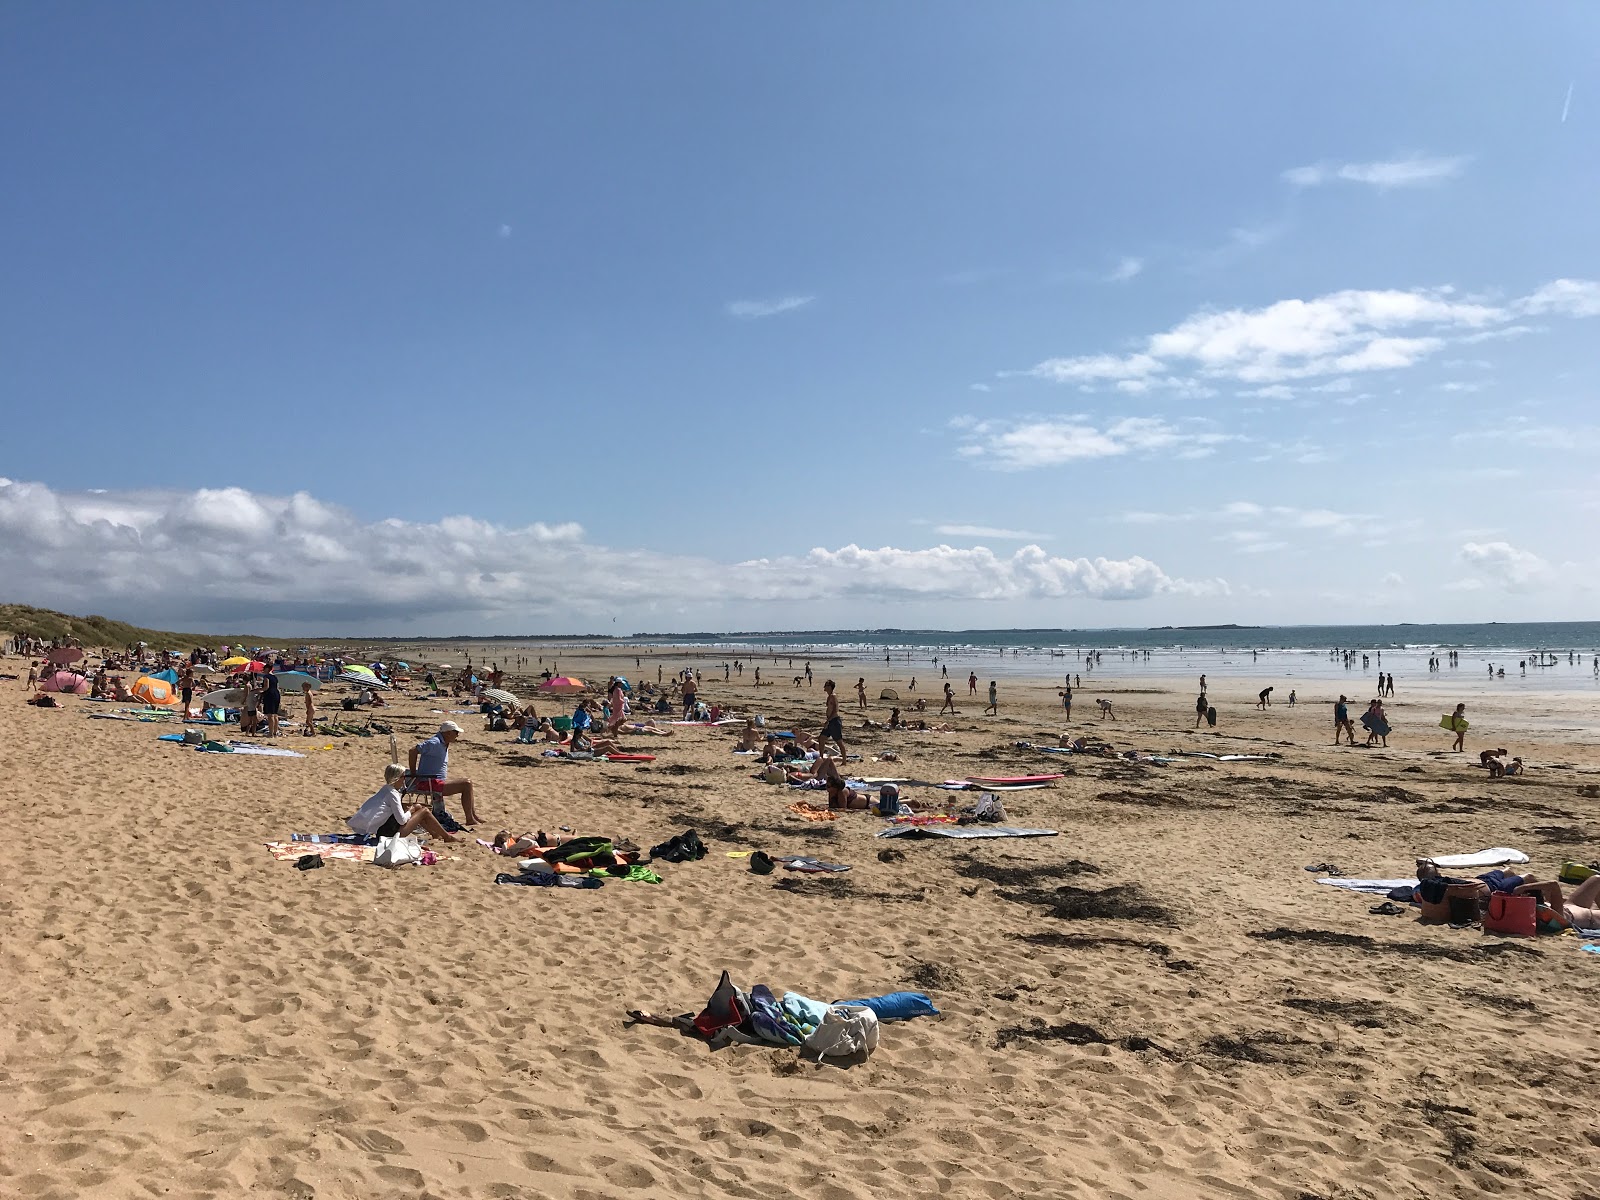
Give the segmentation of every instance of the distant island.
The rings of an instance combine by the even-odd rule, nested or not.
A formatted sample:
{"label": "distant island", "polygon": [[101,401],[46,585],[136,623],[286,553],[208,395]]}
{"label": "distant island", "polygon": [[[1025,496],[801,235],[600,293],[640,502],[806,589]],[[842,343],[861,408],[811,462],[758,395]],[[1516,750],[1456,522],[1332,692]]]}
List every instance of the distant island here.
{"label": "distant island", "polygon": [[1264,627],[1254,625],[1248,626],[1230,623],[1226,624],[1172,626],[1151,627],[1148,631],[1152,632],[1165,631],[1205,631],[1228,630],[1258,630]]}

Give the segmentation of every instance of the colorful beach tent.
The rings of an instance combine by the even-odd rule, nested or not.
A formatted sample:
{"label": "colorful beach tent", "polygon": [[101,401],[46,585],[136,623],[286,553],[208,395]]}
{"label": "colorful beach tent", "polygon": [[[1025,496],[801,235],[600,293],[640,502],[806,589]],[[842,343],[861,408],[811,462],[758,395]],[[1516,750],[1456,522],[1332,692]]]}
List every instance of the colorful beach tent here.
{"label": "colorful beach tent", "polygon": [[169,667],[159,671],[150,672],[148,678],[161,680],[175,687],[179,681],[179,677],[177,672]]}
{"label": "colorful beach tent", "polygon": [[83,695],[90,691],[90,685],[83,675],[74,672],[62,670],[44,675],[41,681],[41,689],[46,692]]}
{"label": "colorful beach tent", "polygon": [[181,702],[175,694],[173,686],[164,680],[148,676],[140,676],[128,690],[133,697],[153,707],[177,707]]}

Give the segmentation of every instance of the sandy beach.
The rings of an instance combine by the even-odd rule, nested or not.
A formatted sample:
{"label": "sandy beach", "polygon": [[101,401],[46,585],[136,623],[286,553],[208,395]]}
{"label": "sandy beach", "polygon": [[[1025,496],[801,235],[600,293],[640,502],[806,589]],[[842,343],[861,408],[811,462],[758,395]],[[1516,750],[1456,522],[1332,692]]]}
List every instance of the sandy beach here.
{"label": "sandy beach", "polygon": [[[102,706],[72,697],[57,711],[24,707],[21,683],[3,684],[0,727],[14,807],[0,961],[12,981],[0,1030],[0,1193],[32,1197],[813,1197],[951,1196],[1364,1198],[1507,1195],[1569,1199],[1600,1194],[1588,1066],[1600,1047],[1591,1008],[1600,964],[1572,934],[1520,941],[1368,911],[1381,899],[1315,884],[1317,863],[1363,878],[1408,876],[1416,856],[1515,846],[1539,876],[1600,856],[1600,801],[1578,793],[1600,779],[1600,699],[1580,688],[1531,692],[1456,677],[1401,682],[1388,749],[1332,747],[1331,684],[1303,683],[1292,710],[1280,681],[1228,679],[1216,730],[1193,730],[1195,680],[1104,672],[1077,691],[1070,725],[1049,680],[1004,679],[996,718],[955,679],[961,710],[950,733],[860,731],[887,718],[882,663],[817,664],[814,687],[780,664],[724,683],[708,658],[661,653],[639,673],[700,663],[706,699],[780,728],[819,728],[824,667],[834,672],[860,773],[922,780],[1064,772],[1054,787],[1005,795],[1011,824],[1057,828],[1056,838],[970,842],[877,839],[884,822],[863,812],[815,822],[786,811],[799,796],[752,779],[753,761],[731,753],[733,729],[679,727],[671,738],[623,739],[651,764],[557,762],[464,714],[451,770],[475,780],[487,838],[500,828],[627,836],[645,848],[692,826],[710,847],[704,861],[661,865],[662,884],[612,882],[596,891],[494,886],[506,862],[467,838],[433,865],[392,871],[345,860],[303,872],[263,848],[295,831],[333,831],[382,781],[388,737],[280,740],[305,758],[204,754],[157,740],[165,724],[86,719]],[[928,993],[942,1015],[884,1026],[878,1051],[853,1066],[804,1062],[793,1050],[735,1045],[715,1051],[672,1030],[624,1024],[626,1011],[698,1012],[721,973],[828,1001],[907,988]],[[1188,758],[1165,765],[1016,748],[1060,744],[1064,731],[1143,751],[1278,755],[1265,762]],[[407,749],[458,705],[402,698],[379,714]],[[742,853],[756,848],[850,864],[842,876],[753,875]],[[561,649],[560,668],[595,682],[633,669],[633,653]],[[1527,776],[1492,780],[1475,763],[1484,746],[1505,746],[1530,764]],[[1466,755],[1453,754],[1437,720],[1462,700],[1474,720]],[[1281,684],[1269,712],[1252,707],[1266,681]],[[460,664],[456,646],[407,652]],[[1094,697],[1112,698],[1117,721],[1098,720]],[[858,675],[873,698],[866,715],[854,708]],[[934,720],[937,680],[918,682]]]}

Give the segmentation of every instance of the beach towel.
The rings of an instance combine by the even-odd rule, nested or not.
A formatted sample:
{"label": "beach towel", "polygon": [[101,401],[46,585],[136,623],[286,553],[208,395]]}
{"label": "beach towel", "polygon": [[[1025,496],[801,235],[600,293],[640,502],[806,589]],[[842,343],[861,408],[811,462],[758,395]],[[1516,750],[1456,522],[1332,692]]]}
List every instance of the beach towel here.
{"label": "beach towel", "polygon": [[302,752],[273,747],[266,747],[244,742],[231,742],[226,744],[234,754],[303,758],[307,756]]}
{"label": "beach towel", "polygon": [[800,1030],[803,1036],[809,1036],[825,1020],[829,1006],[825,1003],[816,1001],[794,992],[786,992],[782,997],[781,1006],[790,1023]]}
{"label": "beach towel", "polygon": [[802,801],[787,806],[787,811],[813,821],[830,821],[839,819],[842,813]]}
{"label": "beach towel", "polygon": [[964,826],[954,825],[894,825],[879,832],[876,836],[880,838],[901,837],[938,837],[956,839],[1022,838],[1057,836],[1057,830],[975,825]]}
{"label": "beach towel", "polygon": [[1453,869],[1479,867],[1491,867],[1509,863],[1514,864],[1522,864],[1530,861],[1529,857],[1521,851],[1507,847],[1495,847],[1475,852],[1445,855],[1425,856],[1439,868]]}
{"label": "beach towel", "polygon": [[280,861],[296,860],[308,854],[327,859],[373,863],[376,852],[376,846],[325,843],[267,842],[265,845],[274,858]]}
{"label": "beach towel", "polygon": [[921,1016],[938,1016],[940,1012],[925,993],[901,991],[874,997],[835,1001],[839,1005],[871,1008],[880,1021],[908,1020]]}
{"label": "beach towel", "polygon": [[779,856],[775,861],[783,863],[786,869],[809,873],[837,873],[849,871],[851,866],[828,862],[804,856]]}
{"label": "beach towel", "polygon": [[351,832],[318,834],[296,832],[290,834],[290,841],[298,843],[313,843],[360,845],[376,845],[378,839],[374,836],[364,835]]}
{"label": "beach towel", "polygon": [[1348,890],[1368,894],[1388,896],[1390,892],[1400,889],[1413,889],[1419,884],[1416,878],[1375,879],[1319,878],[1314,882]]}
{"label": "beach towel", "polygon": [[596,875],[567,875],[537,872],[529,872],[521,874],[500,873],[495,876],[494,883],[498,885],[509,885],[595,889],[604,886],[604,881]]}

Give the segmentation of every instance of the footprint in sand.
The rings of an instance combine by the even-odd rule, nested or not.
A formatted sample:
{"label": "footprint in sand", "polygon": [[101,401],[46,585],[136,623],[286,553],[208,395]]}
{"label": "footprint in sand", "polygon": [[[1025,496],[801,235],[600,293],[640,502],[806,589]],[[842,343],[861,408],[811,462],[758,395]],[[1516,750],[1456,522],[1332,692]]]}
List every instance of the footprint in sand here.
{"label": "footprint in sand", "polygon": [[386,1133],[374,1129],[359,1132],[349,1136],[351,1141],[362,1149],[372,1153],[396,1153],[404,1150],[404,1142]]}

